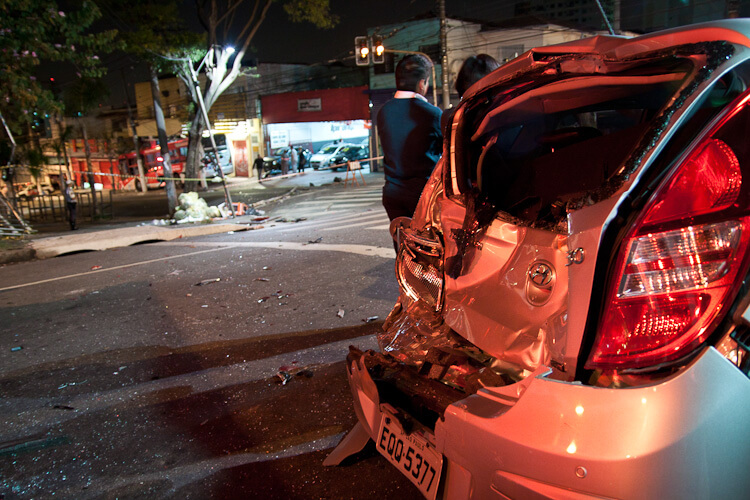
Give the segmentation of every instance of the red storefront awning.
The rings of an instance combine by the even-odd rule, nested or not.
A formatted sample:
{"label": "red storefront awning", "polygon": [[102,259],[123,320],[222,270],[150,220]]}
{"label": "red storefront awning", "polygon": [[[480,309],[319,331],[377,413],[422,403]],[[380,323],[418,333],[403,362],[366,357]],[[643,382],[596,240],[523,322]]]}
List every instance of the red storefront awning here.
{"label": "red storefront awning", "polygon": [[360,119],[370,120],[368,87],[364,86],[354,87],[285,93],[262,96],[261,100],[263,123],[267,124],[275,123],[315,122],[324,121],[342,121]]}

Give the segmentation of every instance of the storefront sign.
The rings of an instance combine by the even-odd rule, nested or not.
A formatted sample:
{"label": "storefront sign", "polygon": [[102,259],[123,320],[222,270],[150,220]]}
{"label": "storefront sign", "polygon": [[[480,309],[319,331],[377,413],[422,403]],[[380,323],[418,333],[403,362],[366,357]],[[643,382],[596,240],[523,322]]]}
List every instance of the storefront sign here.
{"label": "storefront sign", "polygon": [[301,112],[320,111],[322,110],[322,98],[308,98],[306,99],[297,99],[297,110]]}
{"label": "storefront sign", "polygon": [[289,146],[289,135],[288,130],[276,130],[270,132],[270,147],[273,149]]}

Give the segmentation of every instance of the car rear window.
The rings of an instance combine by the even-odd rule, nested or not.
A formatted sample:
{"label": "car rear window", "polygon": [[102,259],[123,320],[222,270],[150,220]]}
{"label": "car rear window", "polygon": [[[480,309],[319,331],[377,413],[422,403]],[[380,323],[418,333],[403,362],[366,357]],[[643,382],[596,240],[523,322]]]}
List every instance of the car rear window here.
{"label": "car rear window", "polygon": [[559,62],[555,71],[531,76],[479,94],[473,105],[467,106],[462,124],[462,153],[459,161],[466,163],[461,169],[468,176],[467,183],[497,209],[522,219],[554,221],[564,215],[566,203],[602,186],[623,168],[624,162],[637,147],[657,117],[684,85],[695,64],[688,58],[670,57],[649,60],[611,63],[609,68],[601,61],[572,60]]}

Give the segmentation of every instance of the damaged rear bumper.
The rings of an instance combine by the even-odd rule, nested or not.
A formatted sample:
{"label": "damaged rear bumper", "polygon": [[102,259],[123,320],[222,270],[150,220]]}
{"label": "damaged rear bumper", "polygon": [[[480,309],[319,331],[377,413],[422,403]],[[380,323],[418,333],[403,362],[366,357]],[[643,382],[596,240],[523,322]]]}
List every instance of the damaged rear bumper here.
{"label": "damaged rear bumper", "polygon": [[[746,471],[750,458],[750,447],[742,439],[750,413],[750,381],[714,349],[708,349],[684,371],[654,386],[623,389],[604,389],[548,379],[541,370],[516,384],[480,389],[476,394],[464,395],[452,388],[438,389],[430,379],[415,385],[415,370],[400,369],[397,362],[383,354],[352,348],[346,362],[360,434],[375,440],[385,412],[397,412],[405,430],[413,425],[427,431],[427,436],[444,458],[439,494],[444,498],[721,498],[745,496],[750,486]],[[397,398],[398,387],[411,388]],[[732,388],[726,392],[710,390],[717,387]],[[735,457],[733,462],[722,461],[720,457]],[[436,416],[430,428],[431,414]]]}

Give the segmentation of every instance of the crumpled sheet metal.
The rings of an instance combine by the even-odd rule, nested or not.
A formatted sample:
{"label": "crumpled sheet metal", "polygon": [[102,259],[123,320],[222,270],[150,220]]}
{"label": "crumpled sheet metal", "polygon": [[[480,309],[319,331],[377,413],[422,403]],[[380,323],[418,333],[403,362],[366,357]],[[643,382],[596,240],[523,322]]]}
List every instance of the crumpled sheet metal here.
{"label": "crumpled sheet metal", "polygon": [[400,300],[389,316],[378,339],[382,351],[400,363],[417,368],[421,376],[444,384],[469,394],[475,393],[479,388],[503,386],[523,378],[526,374],[524,369],[512,364],[494,358],[455,333],[444,321],[440,315],[420,301],[412,301],[403,293]]}
{"label": "crumpled sheet metal", "polygon": [[421,366],[429,349],[434,347],[447,348],[452,344],[447,336],[450,329],[444,322],[440,315],[422,301],[413,301],[402,293],[399,301],[389,315],[383,326],[383,332],[378,334],[378,342],[382,351],[391,355],[394,359],[412,366]]}

